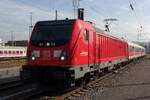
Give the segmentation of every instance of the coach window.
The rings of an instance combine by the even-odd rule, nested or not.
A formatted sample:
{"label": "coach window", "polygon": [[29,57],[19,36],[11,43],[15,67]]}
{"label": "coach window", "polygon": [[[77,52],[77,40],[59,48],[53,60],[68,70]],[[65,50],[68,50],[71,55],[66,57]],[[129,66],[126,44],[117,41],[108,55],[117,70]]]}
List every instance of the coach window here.
{"label": "coach window", "polygon": [[7,54],[7,51],[4,51],[4,54]]}
{"label": "coach window", "polygon": [[13,51],[13,54],[15,54],[15,51]]}
{"label": "coach window", "polygon": [[11,54],[11,51],[9,51],[9,54]]}
{"label": "coach window", "polygon": [[24,52],[20,51],[20,55],[21,54]]}
{"label": "coach window", "polygon": [[3,54],[3,51],[0,51],[0,54]]}
{"label": "coach window", "polygon": [[86,28],[83,33],[83,37],[85,41],[88,41],[89,36],[89,32]]}
{"label": "coach window", "polygon": [[15,51],[17,52],[18,55],[19,53],[19,51]]}

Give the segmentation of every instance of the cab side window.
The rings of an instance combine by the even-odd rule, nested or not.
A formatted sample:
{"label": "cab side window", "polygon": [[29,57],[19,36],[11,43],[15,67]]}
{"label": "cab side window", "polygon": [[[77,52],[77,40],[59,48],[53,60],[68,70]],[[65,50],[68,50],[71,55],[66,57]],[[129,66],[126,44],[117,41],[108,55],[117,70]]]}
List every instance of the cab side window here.
{"label": "cab side window", "polygon": [[83,33],[83,39],[86,41],[88,41],[89,37],[89,32],[86,28]]}

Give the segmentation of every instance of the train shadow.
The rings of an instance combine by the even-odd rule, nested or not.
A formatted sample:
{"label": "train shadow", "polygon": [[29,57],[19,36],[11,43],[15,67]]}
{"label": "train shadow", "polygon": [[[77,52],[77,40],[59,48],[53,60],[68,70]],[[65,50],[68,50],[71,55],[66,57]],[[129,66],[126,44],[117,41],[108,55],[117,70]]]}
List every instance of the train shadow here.
{"label": "train shadow", "polygon": [[150,100],[150,96],[141,96],[143,97],[138,97],[125,99],[123,100],[141,100],[145,99]]}
{"label": "train shadow", "polygon": [[150,85],[150,82],[144,82],[142,83],[136,83],[124,84],[112,85],[104,85],[103,87],[113,88],[118,87],[122,87],[135,86],[148,85]]}

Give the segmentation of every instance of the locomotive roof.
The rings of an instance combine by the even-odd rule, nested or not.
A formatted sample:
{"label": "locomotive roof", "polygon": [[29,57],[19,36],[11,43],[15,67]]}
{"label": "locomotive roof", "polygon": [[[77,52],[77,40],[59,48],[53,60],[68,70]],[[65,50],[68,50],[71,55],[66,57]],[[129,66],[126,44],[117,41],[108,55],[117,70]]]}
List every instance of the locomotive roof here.
{"label": "locomotive roof", "polygon": [[[72,22],[76,20],[80,20],[81,19],[66,19],[62,20],[50,20],[44,21],[40,21],[36,23],[36,26],[41,26],[54,25],[65,25],[63,24],[67,25],[68,23],[68,25],[72,24]],[[116,37],[113,36],[109,34],[103,30],[94,26],[92,23],[93,22],[85,21],[83,22],[87,22],[91,24],[95,30],[95,31],[100,33],[105,36],[119,40],[124,41],[123,39]],[[81,20],[81,21],[82,21],[83,20]]]}
{"label": "locomotive roof", "polygon": [[127,41],[128,45],[131,46],[140,48],[145,49],[144,47],[132,42]]}
{"label": "locomotive roof", "polygon": [[109,37],[123,41],[128,43],[128,45],[133,46],[139,48],[146,49],[144,47],[132,42],[130,42],[126,40],[122,39],[118,37],[114,37],[114,36],[108,34],[108,32],[106,32],[103,30],[94,26],[93,26],[96,31],[100,33],[104,33],[101,35],[104,35],[108,37]]}
{"label": "locomotive roof", "polygon": [[[65,25],[63,24],[68,25],[72,24],[72,22],[76,20],[81,20],[79,19],[69,19],[67,18],[63,20],[54,20],[40,21],[36,23],[36,26],[40,26],[55,25]],[[99,28],[94,26],[92,23],[93,22],[85,21],[83,22],[87,22],[92,25],[92,26],[95,30],[95,31],[104,36],[112,38],[116,40],[123,41],[123,42],[127,42],[128,44],[132,45],[142,48],[144,47],[138,45],[134,43],[132,43],[118,37],[115,37],[109,34],[107,34],[109,33]]]}
{"label": "locomotive roof", "polygon": [[76,19],[67,19],[65,20],[50,20],[44,21],[40,21],[36,23],[36,26],[41,26],[54,25],[60,25],[64,24],[68,25],[66,24],[71,24],[73,20],[74,21]]}
{"label": "locomotive roof", "polygon": [[97,27],[93,26],[93,27],[95,30],[97,32],[102,35],[115,39],[123,41],[125,41],[125,40],[118,37],[115,37],[111,35],[107,32]]}

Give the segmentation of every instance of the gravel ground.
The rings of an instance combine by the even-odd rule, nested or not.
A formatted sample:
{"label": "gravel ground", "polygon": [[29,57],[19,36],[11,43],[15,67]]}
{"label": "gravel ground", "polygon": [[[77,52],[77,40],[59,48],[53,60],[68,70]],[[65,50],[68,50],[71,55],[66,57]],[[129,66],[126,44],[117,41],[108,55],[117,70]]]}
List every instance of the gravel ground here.
{"label": "gravel ground", "polygon": [[16,66],[20,67],[20,66],[25,64],[26,60],[24,59],[20,59],[18,60],[12,60],[4,61],[0,61],[0,68],[7,68],[18,67]]}
{"label": "gravel ground", "polygon": [[139,62],[141,63],[133,64],[135,65],[131,66],[120,72],[113,77],[109,77],[109,79],[104,80],[99,84],[101,85],[90,89],[91,90],[79,98],[76,99],[83,100],[150,100],[150,60],[148,59],[145,60]]}
{"label": "gravel ground", "polygon": [[0,82],[1,84],[1,79],[9,78],[10,77],[15,77],[20,75],[20,68],[22,67],[14,67],[10,68],[1,68],[0,71]]}

